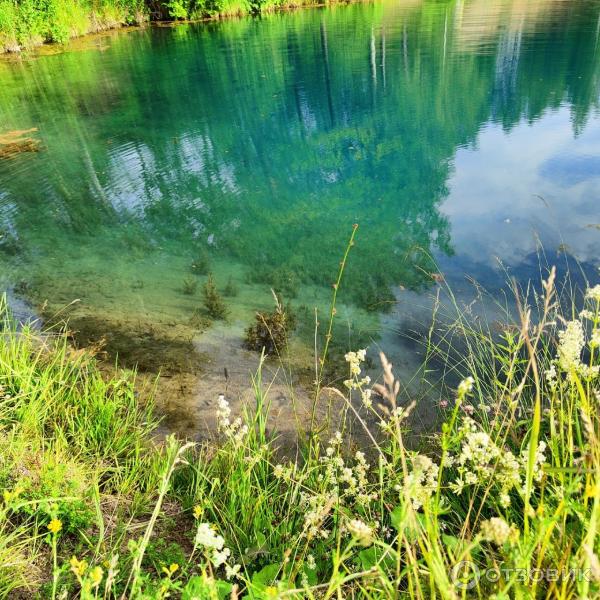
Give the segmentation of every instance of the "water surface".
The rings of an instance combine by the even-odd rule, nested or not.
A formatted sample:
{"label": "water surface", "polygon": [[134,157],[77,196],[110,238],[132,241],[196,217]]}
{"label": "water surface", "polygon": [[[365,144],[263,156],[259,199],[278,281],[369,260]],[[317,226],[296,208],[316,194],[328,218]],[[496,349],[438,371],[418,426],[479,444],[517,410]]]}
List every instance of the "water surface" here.
{"label": "water surface", "polygon": [[[0,261],[3,286],[45,316],[69,316],[82,341],[104,339],[128,366],[213,376],[212,386],[225,367],[245,378],[250,359],[240,349],[243,332],[257,309],[272,308],[271,287],[291,303],[300,324],[293,340],[294,360],[309,380],[315,308],[323,315],[352,224],[360,226],[340,295],[335,352],[360,346],[382,347],[408,372],[419,364],[418,348],[405,336],[427,326],[427,313],[443,275],[462,303],[471,301],[474,280],[498,296],[508,276],[523,282],[540,276],[539,260],[564,267],[569,260],[593,278],[600,250],[600,4],[595,1],[512,0],[408,1],[357,4],[213,23],[160,27],[95,38],[75,51],[0,63],[0,133],[37,128],[38,152],[22,152],[0,159]],[[183,280],[194,276],[190,264],[205,256],[220,288],[233,283],[229,322],[210,325],[201,311],[201,296],[183,294]]]}

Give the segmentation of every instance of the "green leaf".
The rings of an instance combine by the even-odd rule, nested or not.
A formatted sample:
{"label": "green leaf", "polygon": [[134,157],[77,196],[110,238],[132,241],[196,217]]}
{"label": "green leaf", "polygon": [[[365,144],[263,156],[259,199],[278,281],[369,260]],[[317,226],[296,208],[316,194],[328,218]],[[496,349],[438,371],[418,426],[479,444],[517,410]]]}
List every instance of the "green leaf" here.
{"label": "green leaf", "polygon": [[[207,598],[211,597],[211,587],[201,576],[195,575],[190,578],[182,592],[181,600],[194,600],[198,598]],[[216,580],[212,584],[220,600],[225,600],[230,597],[232,587],[231,583],[221,580]]]}
{"label": "green leaf", "polygon": [[402,507],[399,505],[393,509],[390,514],[390,521],[393,528],[400,534],[401,525],[402,521],[403,513]]}
{"label": "green leaf", "polygon": [[367,570],[379,564],[383,569],[390,570],[394,568],[395,564],[395,560],[390,554],[385,552],[383,549],[374,546],[361,550],[358,554],[358,558],[361,564],[362,570]]}
{"label": "green leaf", "polygon": [[276,578],[280,570],[280,564],[271,564],[264,567],[259,571],[253,574],[251,582],[252,582],[252,586],[257,588],[257,590],[263,590],[267,587],[271,585]]}

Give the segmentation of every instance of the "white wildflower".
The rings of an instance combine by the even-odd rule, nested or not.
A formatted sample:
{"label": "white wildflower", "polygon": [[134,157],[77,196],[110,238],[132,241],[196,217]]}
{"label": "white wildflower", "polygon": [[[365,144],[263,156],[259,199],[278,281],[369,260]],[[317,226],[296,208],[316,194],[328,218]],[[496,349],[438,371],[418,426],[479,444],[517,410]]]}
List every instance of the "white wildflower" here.
{"label": "white wildflower", "polygon": [[[466,416],[461,427],[461,434],[464,440],[459,454],[454,459],[458,477],[452,486],[453,491],[457,494],[461,494],[465,486],[474,485],[487,485],[494,482],[500,489],[500,501],[503,506],[507,506],[510,502],[509,492],[515,488],[520,489],[522,484],[522,475],[523,465],[511,451],[497,445],[485,431],[480,431],[473,420]],[[540,446],[540,454],[542,459],[545,446]]]}
{"label": "white wildflower", "polygon": [[330,531],[323,526],[325,521],[328,517],[332,507],[336,500],[336,493],[330,493],[326,499],[323,495],[312,495],[301,493],[300,503],[305,512],[304,515],[304,528],[301,536],[308,539],[319,538],[326,539],[329,535]]}
{"label": "white wildflower", "polygon": [[230,556],[230,552],[229,548],[224,548],[221,550],[214,550],[211,558],[213,565],[217,568],[225,563]]}
{"label": "white wildflower", "polygon": [[504,519],[498,517],[494,517],[482,522],[480,527],[482,536],[485,540],[492,542],[498,546],[502,546],[504,543],[515,540],[518,536],[518,532],[515,527],[508,524]]}
{"label": "white wildflower", "polygon": [[331,446],[335,446],[339,445],[343,441],[343,437],[341,433],[342,432],[336,431],[333,436],[329,441],[329,445]]}
{"label": "white wildflower", "polygon": [[237,445],[240,445],[248,433],[248,426],[242,423],[241,417],[236,418],[232,423],[231,418],[231,409],[229,404],[224,395],[222,394],[218,396],[216,414],[218,430],[225,434],[229,438]]}
{"label": "white wildflower", "polygon": [[557,377],[556,366],[554,361],[550,366],[545,372],[545,376],[548,383],[551,389],[555,389],[557,384]]}
{"label": "white wildflower", "polygon": [[459,397],[465,396],[472,391],[474,384],[474,378],[470,376],[461,381],[458,386],[457,391]]}
{"label": "white wildflower", "polygon": [[588,298],[600,303],[600,284],[598,284],[593,287],[586,290],[586,298]]}
{"label": "white wildflower", "polygon": [[412,470],[405,480],[404,485],[404,491],[410,499],[412,505],[415,510],[419,510],[432,495],[437,485],[437,480],[439,471],[439,467],[432,459],[425,455],[417,454],[412,459]]}
{"label": "white wildflower", "polygon": [[370,408],[372,405],[372,391],[371,389],[367,389],[361,391],[362,402],[365,407]]}
{"label": "white wildflower", "polygon": [[349,364],[350,368],[350,372],[353,377],[357,377],[361,372],[360,364],[365,360],[366,354],[366,350],[362,349],[355,352],[349,352],[345,354],[345,359]]}
{"label": "white wildflower", "polygon": [[226,565],[225,570],[226,578],[229,580],[237,576],[239,572],[241,567],[240,564],[235,564],[234,566]]}
{"label": "white wildflower", "polygon": [[353,519],[348,522],[347,527],[349,533],[357,540],[360,545],[365,547],[370,546],[373,542],[373,532],[372,528],[360,520],[358,519]]}
{"label": "white wildflower", "polygon": [[558,364],[561,369],[567,372],[577,371],[581,368],[580,356],[585,343],[585,338],[582,323],[577,320],[567,322],[566,328],[558,333],[559,340],[558,347]]}
{"label": "white wildflower", "polygon": [[202,546],[208,549],[212,549],[221,550],[224,545],[224,539],[214,531],[213,527],[208,523],[200,523],[198,526],[195,539],[195,544],[198,546]]}

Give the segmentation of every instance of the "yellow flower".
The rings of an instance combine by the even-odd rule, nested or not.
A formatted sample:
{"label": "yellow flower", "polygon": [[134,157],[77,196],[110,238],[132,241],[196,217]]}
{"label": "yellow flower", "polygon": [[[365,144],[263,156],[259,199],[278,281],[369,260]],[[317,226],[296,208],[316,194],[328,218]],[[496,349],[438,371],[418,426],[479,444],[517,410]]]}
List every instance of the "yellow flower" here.
{"label": "yellow flower", "polygon": [[196,505],[193,510],[193,512],[194,518],[198,519],[202,516],[203,512],[203,508],[199,505]]}
{"label": "yellow flower", "polygon": [[95,566],[91,571],[89,576],[93,587],[96,587],[101,583],[103,575],[103,569],[99,566]]}
{"label": "yellow flower", "polygon": [[70,560],[71,569],[76,576],[81,577],[83,576],[87,568],[87,562],[84,560],[78,560],[74,555]]}
{"label": "yellow flower", "polygon": [[47,526],[48,529],[51,533],[56,534],[62,529],[62,523],[59,519],[53,518],[49,523]]}
{"label": "yellow flower", "polygon": [[162,568],[163,574],[164,572],[167,577],[171,577],[179,568],[179,566],[177,563],[173,563],[167,568],[168,567],[164,567]]}

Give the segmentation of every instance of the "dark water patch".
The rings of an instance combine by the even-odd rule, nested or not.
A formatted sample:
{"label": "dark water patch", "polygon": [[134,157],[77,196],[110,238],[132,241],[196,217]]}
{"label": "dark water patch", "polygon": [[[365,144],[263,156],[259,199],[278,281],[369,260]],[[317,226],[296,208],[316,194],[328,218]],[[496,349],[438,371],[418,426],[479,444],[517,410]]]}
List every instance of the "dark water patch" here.
{"label": "dark water patch", "polygon": [[[67,323],[71,338],[77,346],[84,347],[92,346],[97,348],[99,353],[106,358],[117,360],[121,367],[168,376],[184,373],[199,375],[207,358],[197,353],[192,342],[193,332],[181,326],[160,324],[153,321],[130,320],[126,318],[97,318],[94,314],[69,316]],[[54,317],[46,320],[46,325],[51,328],[65,322]]]}

